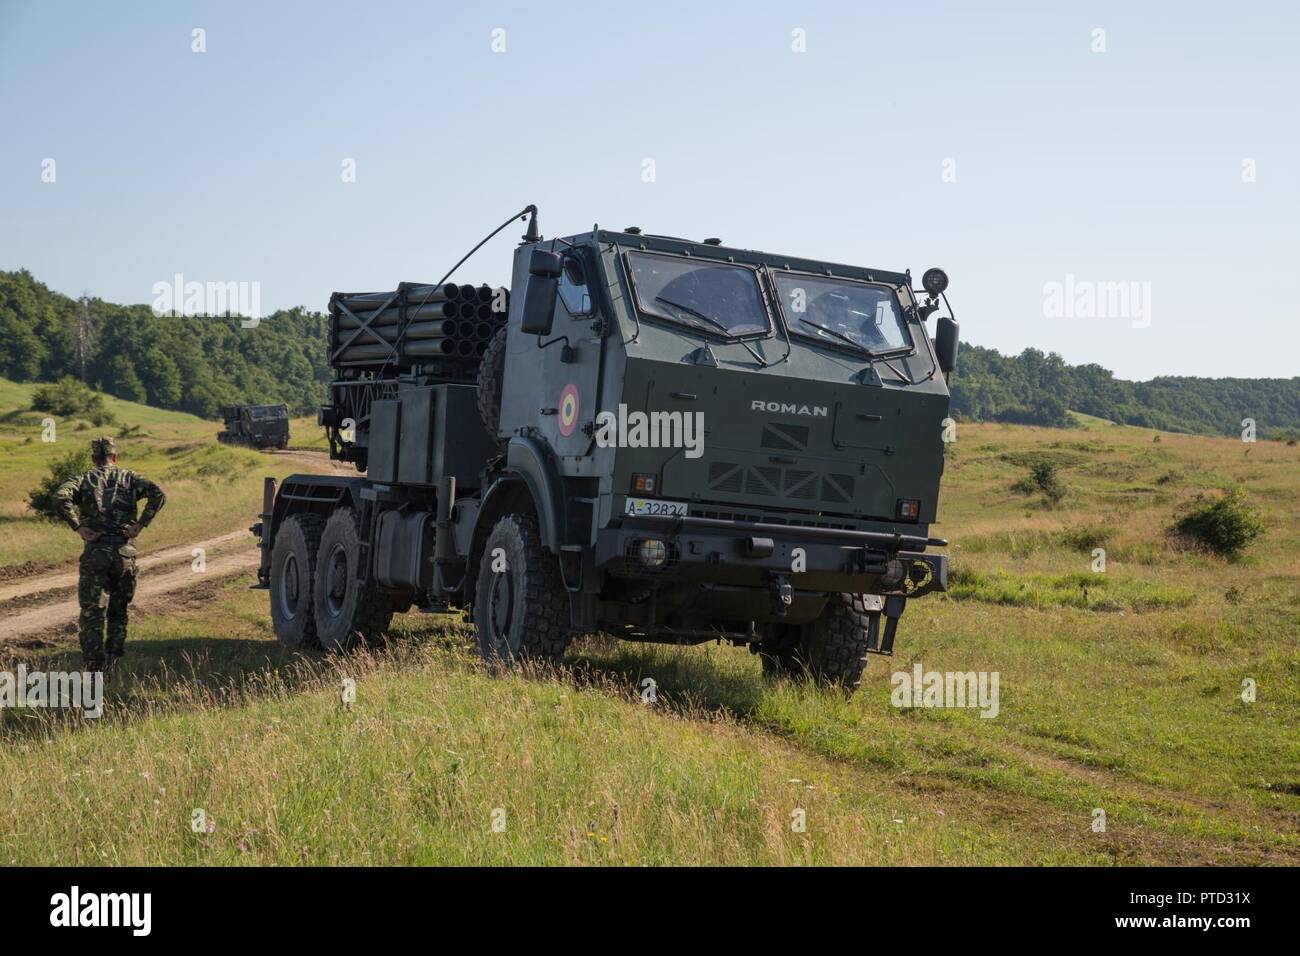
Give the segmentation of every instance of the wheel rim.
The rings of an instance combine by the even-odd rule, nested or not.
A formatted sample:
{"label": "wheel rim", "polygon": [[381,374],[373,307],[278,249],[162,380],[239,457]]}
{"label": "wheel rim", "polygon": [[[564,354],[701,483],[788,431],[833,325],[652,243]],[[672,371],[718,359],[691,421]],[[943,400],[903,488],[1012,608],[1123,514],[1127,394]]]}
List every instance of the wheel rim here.
{"label": "wheel rim", "polygon": [[281,610],[285,619],[290,620],[296,616],[299,593],[299,580],[298,563],[294,554],[288,554],[281,568],[279,593]]}
{"label": "wheel rim", "polygon": [[331,551],[327,561],[325,578],[327,585],[325,605],[328,613],[334,618],[342,615],[347,593],[348,564],[346,551],[342,545],[336,545]]}
{"label": "wheel rim", "polygon": [[494,649],[499,651],[510,649],[509,635],[514,613],[514,592],[509,570],[498,573],[494,573],[488,602],[488,615],[489,633]]}

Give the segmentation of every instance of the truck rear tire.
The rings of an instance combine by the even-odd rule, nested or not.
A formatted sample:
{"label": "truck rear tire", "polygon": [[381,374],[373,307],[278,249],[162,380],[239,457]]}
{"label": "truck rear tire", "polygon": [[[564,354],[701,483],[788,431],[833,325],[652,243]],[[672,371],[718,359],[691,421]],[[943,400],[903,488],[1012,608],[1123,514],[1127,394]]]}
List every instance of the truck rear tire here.
{"label": "truck rear tire", "polygon": [[331,515],[320,536],[316,562],[317,574],[313,605],[317,639],[320,647],[327,651],[346,651],[359,640],[372,644],[390,626],[393,611],[387,596],[381,593],[373,581],[359,582],[356,575],[361,553],[359,526],[355,512],[350,508],[342,508]]}
{"label": "truck rear tire", "polygon": [[275,634],[280,643],[288,649],[314,646],[316,641],[312,595],[317,555],[324,521],[317,515],[298,515],[286,519],[276,533],[271,557],[270,580],[271,615]]}
{"label": "truck rear tire", "polygon": [[478,392],[477,402],[481,421],[489,436],[495,441],[499,441],[499,431],[507,333],[506,327],[501,327],[490,341],[486,351],[482,357],[477,376]]}
{"label": "truck rear tire", "polygon": [[765,677],[810,676],[820,684],[840,687],[850,694],[859,687],[867,659],[869,616],[865,603],[861,595],[847,594],[831,595],[819,619],[804,625],[778,625],[771,628],[760,649]]}
{"label": "truck rear tire", "polygon": [[479,654],[488,662],[509,663],[525,660],[555,663],[561,660],[571,637],[568,619],[568,597],[560,576],[558,561],[541,545],[537,522],[533,515],[516,513],[503,516],[490,533],[480,562],[473,612]]}

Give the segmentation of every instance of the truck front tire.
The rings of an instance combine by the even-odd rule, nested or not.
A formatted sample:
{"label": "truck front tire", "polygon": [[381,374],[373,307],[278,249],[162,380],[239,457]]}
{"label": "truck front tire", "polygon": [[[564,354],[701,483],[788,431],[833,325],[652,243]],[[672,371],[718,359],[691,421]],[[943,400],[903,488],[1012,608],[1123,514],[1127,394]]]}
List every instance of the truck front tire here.
{"label": "truck front tire", "polygon": [[288,649],[314,646],[316,639],[312,594],[318,548],[324,521],[316,515],[298,515],[286,519],[276,533],[271,557],[270,590],[271,615],[275,634],[280,643]]}
{"label": "truck front tire", "polygon": [[361,555],[359,528],[355,513],[351,508],[343,508],[331,515],[320,536],[316,564],[316,582],[313,607],[317,639],[321,648],[327,651],[347,651],[358,639],[373,643],[390,625],[393,612],[389,599],[378,590],[373,581],[357,581],[357,570]]}
{"label": "truck front tire", "polygon": [[839,686],[850,694],[858,688],[866,664],[870,614],[879,612],[868,611],[862,594],[832,594],[820,617],[805,625],[778,625],[770,629],[760,649],[764,674],[770,677],[808,675],[822,685]]}
{"label": "truck front tire", "polygon": [[516,513],[503,516],[490,533],[480,561],[473,611],[479,653],[486,661],[501,663],[529,660],[556,663],[562,658],[571,637],[568,618],[568,597],[560,576],[558,562],[541,544],[537,521],[533,515]]}

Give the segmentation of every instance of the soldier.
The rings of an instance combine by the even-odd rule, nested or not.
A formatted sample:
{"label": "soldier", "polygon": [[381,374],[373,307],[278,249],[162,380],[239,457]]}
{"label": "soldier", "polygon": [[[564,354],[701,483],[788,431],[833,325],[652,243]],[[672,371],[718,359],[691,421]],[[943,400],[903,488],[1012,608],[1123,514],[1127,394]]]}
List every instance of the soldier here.
{"label": "soldier", "polygon": [[[67,480],[56,492],[59,513],[86,543],[80,561],[79,601],[80,605],[80,642],[87,670],[102,670],[108,679],[118,658],[124,653],[127,632],[128,606],[134,596],[137,572],[136,549],[130,542],[150,523],[165,503],[165,495],[157,484],[130,471],[118,468],[115,441],[106,435],[91,442],[91,452],[94,468],[85,475]],[[148,500],[143,512],[137,516],[139,498]],[[107,612],[107,649],[105,645],[105,608]]]}

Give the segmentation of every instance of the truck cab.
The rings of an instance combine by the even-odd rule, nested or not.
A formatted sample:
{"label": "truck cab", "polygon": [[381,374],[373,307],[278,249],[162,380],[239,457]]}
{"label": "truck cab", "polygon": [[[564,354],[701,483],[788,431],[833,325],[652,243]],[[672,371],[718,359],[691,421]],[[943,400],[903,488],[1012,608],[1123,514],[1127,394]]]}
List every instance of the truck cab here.
{"label": "truck cab", "polygon": [[272,448],[283,449],[287,447],[289,434],[289,418],[287,405],[240,405],[223,407],[221,411],[225,427],[218,435],[218,441],[228,444],[242,444],[257,448]]}
{"label": "truck cab", "polygon": [[[263,577],[282,616],[299,607],[309,627],[287,627],[287,640],[338,646],[381,632],[393,610],[470,610],[480,652],[489,660],[560,659],[571,634],[600,630],[631,640],[687,644],[719,639],[751,647],[769,674],[807,675],[851,690],[858,685],[868,653],[890,653],[906,602],[946,587],[947,563],[929,529],[936,519],[949,399],[946,378],[956,359],[957,326],[950,315],[939,319],[933,340],[924,323],[946,303],[946,276],[932,269],[916,290],[909,273],[828,263],[704,242],[599,229],[549,241],[530,235],[515,250],[510,290],[405,284],[394,294],[336,294],[331,307],[332,402],[321,413],[335,457],[357,462],[367,477],[343,480],[294,475],[263,504]],[[473,348],[445,343],[448,316],[465,314],[466,289],[475,309],[495,304],[490,340]],[[279,529],[292,521],[299,527],[280,542]]]}

